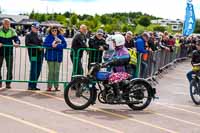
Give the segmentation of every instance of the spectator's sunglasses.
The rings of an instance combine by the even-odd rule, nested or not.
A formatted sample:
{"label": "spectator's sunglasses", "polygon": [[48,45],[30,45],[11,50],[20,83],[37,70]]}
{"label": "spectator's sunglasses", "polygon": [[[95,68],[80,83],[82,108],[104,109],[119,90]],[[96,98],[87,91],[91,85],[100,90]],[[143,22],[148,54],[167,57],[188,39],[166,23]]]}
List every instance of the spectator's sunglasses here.
{"label": "spectator's sunglasses", "polygon": [[55,29],[52,29],[51,32],[57,32],[59,30]]}

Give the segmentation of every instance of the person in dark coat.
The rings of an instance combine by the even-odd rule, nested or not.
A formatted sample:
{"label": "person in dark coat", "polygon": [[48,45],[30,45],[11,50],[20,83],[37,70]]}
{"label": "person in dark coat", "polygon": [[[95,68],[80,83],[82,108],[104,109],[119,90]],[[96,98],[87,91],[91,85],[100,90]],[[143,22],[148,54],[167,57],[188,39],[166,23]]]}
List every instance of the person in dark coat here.
{"label": "person in dark coat", "polygon": [[[81,58],[82,60],[83,52],[85,50],[81,50],[80,52],[78,51],[82,48],[87,48],[86,41],[87,43],[86,35],[87,31],[87,27],[86,25],[82,25],[81,24],[80,29],[74,36],[72,40],[72,44],[71,48],[73,49],[70,54],[71,60],[73,64],[73,71],[72,75],[82,75],[83,73],[83,68]],[[76,61],[78,61],[78,66],[76,65]]]}
{"label": "person in dark coat", "polygon": [[34,82],[29,82],[28,86],[28,90],[39,90],[41,89],[37,88],[37,84],[36,82],[38,79],[40,75],[42,67],[43,61],[44,51],[43,49],[38,47],[39,48],[30,48],[33,47],[42,46],[43,40],[42,42],[42,38],[39,34],[39,28],[40,28],[38,23],[34,23],[31,28],[31,32],[30,33],[26,35],[25,39],[25,43],[29,48],[28,47],[28,52],[30,64],[30,76],[29,80],[32,81],[36,81]]}
{"label": "person in dark coat", "polygon": [[101,63],[102,61],[103,52],[104,50],[108,50],[109,46],[106,43],[104,38],[103,37],[104,33],[102,29],[100,29],[96,32],[95,36],[91,37],[89,41],[89,48],[96,49],[96,51],[89,51],[89,57],[88,66],[88,70],[90,67],[90,63],[96,62]]}
{"label": "person in dark coat", "polygon": [[130,31],[128,31],[125,36],[125,46],[127,49],[130,48],[134,48],[135,46],[133,38],[133,33]]}

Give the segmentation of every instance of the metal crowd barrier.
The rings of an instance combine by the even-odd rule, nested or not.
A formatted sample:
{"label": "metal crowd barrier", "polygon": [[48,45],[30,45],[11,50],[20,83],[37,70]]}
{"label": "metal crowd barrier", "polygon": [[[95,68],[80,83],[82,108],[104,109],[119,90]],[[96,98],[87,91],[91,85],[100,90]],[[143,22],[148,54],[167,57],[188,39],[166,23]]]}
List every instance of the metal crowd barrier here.
{"label": "metal crowd barrier", "polygon": [[[36,52],[36,55],[30,58],[29,59],[28,50],[29,48],[31,56],[34,49],[39,49],[44,51],[44,53],[46,49],[53,49],[51,48],[36,46],[37,47],[29,46],[20,46],[19,48],[15,48],[11,45],[3,45],[2,50],[0,52],[5,51],[1,56],[6,57],[10,57],[10,55],[7,55],[9,49],[9,51],[12,51],[13,49],[13,61],[9,62],[9,64],[7,64],[6,65],[5,58],[1,69],[2,79],[0,79],[0,82],[25,82],[29,83],[29,82],[33,83],[37,82],[38,83],[48,83],[50,82],[55,83],[55,81],[48,81],[48,72],[49,70],[47,62],[45,59],[45,57],[41,58],[37,59],[36,57],[38,57],[38,52]],[[71,80],[72,71],[73,67],[70,57],[70,53],[74,54],[74,50],[73,49],[65,48],[67,49],[63,49],[63,60],[60,64],[59,79],[58,83],[63,85],[66,86],[68,82],[72,81]],[[41,59],[42,65],[42,67],[40,75],[37,81],[31,81],[29,80],[30,76],[30,60],[35,61],[35,60],[39,60]],[[12,74],[12,76],[13,78],[9,80],[7,78],[7,65],[8,67],[13,66]],[[36,66],[36,73],[37,71],[37,64]],[[12,62],[13,62],[13,65],[11,64]],[[43,62],[42,60],[43,58]]]}
{"label": "metal crowd barrier", "polygon": [[[63,50],[63,60],[60,65],[60,70],[59,81],[58,83],[62,84],[67,85],[67,83],[71,81],[72,77],[72,75],[84,75],[88,72],[89,66],[88,64],[92,62],[100,62],[104,61],[102,55],[101,57],[100,52],[95,49],[86,48],[82,48],[77,50],[67,48]],[[6,76],[7,69],[5,60],[1,69],[2,77],[2,79],[0,79],[0,82],[32,82],[43,83],[56,82],[54,81],[48,81],[48,67],[47,62],[44,58],[43,61],[42,68],[38,81],[31,81],[29,80],[30,74],[30,63],[27,49],[30,49],[31,52],[34,49],[38,49],[45,50],[50,48],[42,47],[33,47],[21,46],[18,48],[13,48],[13,46],[8,45],[4,45],[2,49],[4,49],[4,57],[8,51],[5,51],[9,49],[12,51],[13,50],[13,78],[10,80],[7,79]],[[157,74],[161,70],[167,67],[175,62],[180,59],[180,60],[186,57],[187,57],[187,49],[184,47],[175,47],[172,52],[165,50],[160,50],[152,52],[149,53],[149,56],[147,61],[146,62],[148,67],[147,68],[147,77],[150,78]],[[141,72],[142,54],[138,54],[137,58],[138,58],[135,75],[136,78],[140,78]],[[12,64],[7,64],[8,67],[12,65]],[[92,52],[93,54],[94,55],[90,56]],[[37,54],[36,57],[38,56]]]}
{"label": "metal crowd barrier", "polygon": [[159,50],[152,52],[149,53],[149,57],[147,62],[148,66],[147,74],[147,78],[151,78],[159,73],[164,69],[167,68],[175,63],[176,61],[186,59],[187,57],[187,49],[184,47],[175,47],[174,46],[173,51],[169,51],[164,49],[160,50]]}
{"label": "metal crowd barrier", "polygon": [[[185,59],[187,56],[187,49],[184,47],[174,47],[172,51],[165,50],[163,49],[152,52],[150,52],[148,56],[148,60],[144,62],[146,62],[148,67],[147,68],[147,78],[150,78],[157,74],[163,69],[169,66],[174,64],[177,60]],[[78,62],[80,61],[82,65],[83,69],[83,71],[81,74],[85,75],[88,71],[88,66],[89,62],[103,62],[103,56],[102,58],[95,59],[98,57],[93,56],[95,57],[92,58],[96,60],[94,60],[91,61],[89,57],[89,53],[92,52],[96,53],[96,56],[98,56],[98,52],[96,49],[86,48],[82,48],[77,51],[77,57],[75,57],[76,63],[75,74],[79,74],[81,73],[77,73],[80,68],[80,66],[78,66]],[[140,78],[141,72],[141,62],[143,61],[142,58],[142,54],[138,54],[137,56],[138,60],[135,74],[136,78]],[[80,54],[82,54],[81,58],[80,59]]]}

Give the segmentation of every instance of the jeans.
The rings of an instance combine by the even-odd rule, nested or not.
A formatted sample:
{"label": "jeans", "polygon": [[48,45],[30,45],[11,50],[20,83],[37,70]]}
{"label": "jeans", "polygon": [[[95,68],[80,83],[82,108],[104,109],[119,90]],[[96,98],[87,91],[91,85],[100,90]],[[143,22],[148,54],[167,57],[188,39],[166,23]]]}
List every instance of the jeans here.
{"label": "jeans", "polygon": [[141,73],[140,74],[141,78],[147,78],[147,72],[148,64],[144,61],[142,61],[141,64]]}
{"label": "jeans", "polygon": [[[31,65],[30,72],[30,79],[28,80],[33,81],[37,81],[40,75],[42,67],[43,62],[41,61],[37,62],[39,61],[30,61]],[[36,83],[30,82],[29,81],[28,88],[37,88],[37,83],[35,82]]]}
{"label": "jeans", "polygon": [[189,71],[186,76],[187,76],[187,78],[190,84],[190,82],[191,82],[193,78],[192,77],[193,73],[194,74],[196,73],[193,71]]}
{"label": "jeans", "polygon": [[[5,80],[12,80],[12,76],[13,64],[13,56],[11,55],[12,56],[7,56],[3,57],[5,56],[0,56],[0,80],[2,80],[1,70],[4,58],[5,58],[7,71],[7,79]],[[8,81],[10,82],[6,82],[7,86],[8,85],[12,82]]]}

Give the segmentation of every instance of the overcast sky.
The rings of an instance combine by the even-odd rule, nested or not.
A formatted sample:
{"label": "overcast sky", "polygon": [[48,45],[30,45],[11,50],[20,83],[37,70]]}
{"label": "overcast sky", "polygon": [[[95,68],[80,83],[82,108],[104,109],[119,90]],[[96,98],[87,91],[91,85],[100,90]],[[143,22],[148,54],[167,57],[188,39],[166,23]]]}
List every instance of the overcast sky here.
{"label": "overcast sky", "polygon": [[[144,13],[146,13],[160,17],[171,19],[184,19],[185,13],[186,4],[186,0],[0,0],[0,6],[3,12],[3,14],[9,14],[30,13],[34,8],[35,12],[45,13],[48,12],[50,13],[55,12],[60,12],[62,13],[66,11],[74,12],[80,14],[89,14],[94,15],[95,13],[100,14],[116,12],[131,12],[140,11]],[[195,9],[196,17],[200,19],[200,0],[193,0],[193,2]]]}

